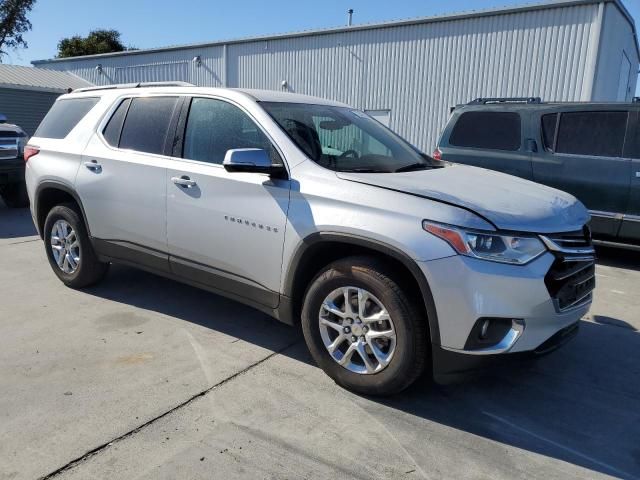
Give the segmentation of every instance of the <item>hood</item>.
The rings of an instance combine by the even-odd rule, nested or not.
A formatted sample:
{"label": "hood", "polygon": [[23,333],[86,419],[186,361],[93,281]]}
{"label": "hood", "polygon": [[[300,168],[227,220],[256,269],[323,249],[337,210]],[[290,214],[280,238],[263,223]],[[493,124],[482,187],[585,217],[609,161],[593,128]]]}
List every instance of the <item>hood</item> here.
{"label": "hood", "polygon": [[337,172],[338,178],[418,196],[464,208],[472,211],[487,220],[501,230],[541,233],[555,233],[581,230],[590,217],[584,205],[570,194],[517,177],[481,168],[457,165],[443,168],[402,173],[359,173]]}

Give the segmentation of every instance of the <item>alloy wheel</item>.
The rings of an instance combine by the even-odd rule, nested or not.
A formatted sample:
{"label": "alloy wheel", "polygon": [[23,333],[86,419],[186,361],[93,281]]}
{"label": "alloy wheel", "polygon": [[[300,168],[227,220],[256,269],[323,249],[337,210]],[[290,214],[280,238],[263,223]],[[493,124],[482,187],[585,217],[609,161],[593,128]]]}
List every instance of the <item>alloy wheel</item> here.
{"label": "alloy wheel", "polygon": [[333,290],[323,301],[319,314],[319,328],[324,345],[334,361],[350,371],[360,374],[373,374],[379,372],[388,366],[392,359],[396,346],[396,331],[392,320],[387,310],[379,299],[365,289],[353,286],[348,286]]}

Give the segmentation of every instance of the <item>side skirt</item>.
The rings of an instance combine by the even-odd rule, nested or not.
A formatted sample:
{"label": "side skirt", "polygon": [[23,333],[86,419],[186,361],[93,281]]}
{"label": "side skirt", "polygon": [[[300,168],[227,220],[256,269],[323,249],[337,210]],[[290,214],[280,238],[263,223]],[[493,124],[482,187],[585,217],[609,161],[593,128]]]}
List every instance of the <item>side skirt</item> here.
{"label": "side skirt", "polygon": [[256,309],[288,324],[292,324],[288,315],[281,315],[280,306],[286,307],[289,303],[285,297],[282,303],[280,294],[267,289],[247,280],[243,281],[232,274],[204,265],[181,258],[174,257],[165,252],[158,251],[128,242],[92,238],[92,243],[100,261],[116,263],[133,267],[176,281],[220,295]]}

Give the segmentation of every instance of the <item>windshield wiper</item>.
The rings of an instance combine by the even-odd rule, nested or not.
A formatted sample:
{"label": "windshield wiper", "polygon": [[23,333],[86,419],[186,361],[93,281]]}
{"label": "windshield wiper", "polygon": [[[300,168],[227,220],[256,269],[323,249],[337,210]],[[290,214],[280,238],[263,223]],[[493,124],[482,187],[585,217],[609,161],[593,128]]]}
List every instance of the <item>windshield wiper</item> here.
{"label": "windshield wiper", "polygon": [[338,170],[339,172],[348,173],[390,173],[389,171],[370,168],[355,168],[351,169],[342,169]]}
{"label": "windshield wiper", "polygon": [[427,164],[423,163],[414,163],[399,168],[394,171],[394,173],[407,172],[419,170],[424,170],[432,168],[432,167]]}

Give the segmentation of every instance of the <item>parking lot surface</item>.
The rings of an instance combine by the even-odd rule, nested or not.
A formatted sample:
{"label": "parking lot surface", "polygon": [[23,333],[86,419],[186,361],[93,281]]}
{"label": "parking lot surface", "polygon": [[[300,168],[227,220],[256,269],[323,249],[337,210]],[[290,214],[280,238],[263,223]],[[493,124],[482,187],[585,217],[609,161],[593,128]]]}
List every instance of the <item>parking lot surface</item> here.
{"label": "parking lot surface", "polygon": [[640,478],[640,253],[608,249],[598,250],[597,287],[592,311],[581,323],[579,336],[563,348],[531,364],[494,372],[454,386],[434,386],[425,378],[401,395],[385,399],[361,397],[340,389],[310,361],[300,331],[281,324],[256,311],[220,297],[130,268],[114,266],[103,284],[84,291],[68,290],[51,271],[27,210],[9,210],[0,206],[0,479],[181,478],[427,478]]}

